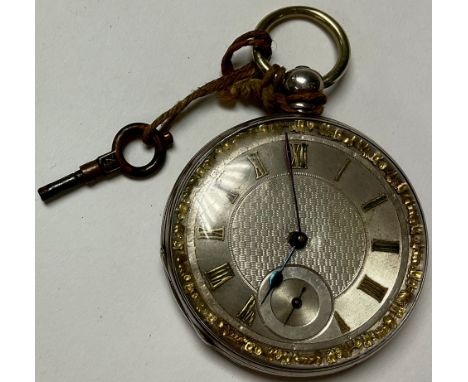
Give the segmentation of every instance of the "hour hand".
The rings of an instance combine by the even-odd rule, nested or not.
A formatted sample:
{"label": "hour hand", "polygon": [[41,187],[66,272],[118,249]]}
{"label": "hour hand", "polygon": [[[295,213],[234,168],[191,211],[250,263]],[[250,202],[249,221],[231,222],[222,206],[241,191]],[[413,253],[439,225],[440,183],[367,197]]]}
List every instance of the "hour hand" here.
{"label": "hour hand", "polygon": [[283,275],[282,273],[285,267],[288,263],[296,250],[296,247],[293,246],[288,253],[281,266],[279,269],[273,271],[269,277],[268,281],[269,283],[269,288],[267,292],[261,302],[262,305],[273,289],[277,287],[282,283],[283,279]]}
{"label": "hour hand", "polygon": [[269,278],[269,288],[267,292],[263,298],[261,302],[261,304],[263,304],[273,289],[277,287],[282,284],[283,279],[282,270],[277,270],[273,271]]}

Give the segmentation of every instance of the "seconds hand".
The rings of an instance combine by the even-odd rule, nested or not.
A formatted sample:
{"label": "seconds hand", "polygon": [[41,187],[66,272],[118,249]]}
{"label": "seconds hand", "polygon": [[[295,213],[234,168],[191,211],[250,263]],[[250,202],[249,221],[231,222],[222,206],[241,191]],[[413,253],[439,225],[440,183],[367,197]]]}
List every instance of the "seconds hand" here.
{"label": "seconds hand", "polygon": [[306,290],[306,287],[303,287],[298,297],[294,297],[291,302],[292,308],[283,325],[286,325],[292,315],[295,310],[301,308],[302,306],[302,296]]}

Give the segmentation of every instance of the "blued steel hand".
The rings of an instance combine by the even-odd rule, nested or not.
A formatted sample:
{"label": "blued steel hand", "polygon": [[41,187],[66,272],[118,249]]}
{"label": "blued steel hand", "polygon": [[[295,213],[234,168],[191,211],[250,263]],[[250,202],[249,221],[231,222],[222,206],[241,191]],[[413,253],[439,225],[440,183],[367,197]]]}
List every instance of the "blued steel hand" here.
{"label": "blued steel hand", "polygon": [[261,303],[262,305],[273,289],[281,285],[283,278],[282,272],[296,250],[303,248],[306,244],[308,239],[306,235],[302,232],[300,220],[298,203],[297,198],[292,167],[292,162],[290,146],[287,132],[285,132],[285,156],[287,164],[288,172],[290,176],[297,223],[297,231],[290,233],[288,241],[292,247],[282,264],[280,269],[273,271],[269,278],[269,288]]}
{"label": "blued steel hand", "polygon": [[285,267],[290,260],[296,250],[296,247],[292,247],[288,253],[281,266],[279,269],[272,272],[269,278],[269,288],[266,294],[263,299],[262,298],[261,304],[263,304],[268,296],[274,288],[278,287],[282,282],[283,281],[283,277],[282,273]]}
{"label": "blued steel hand", "polygon": [[292,166],[292,161],[291,150],[288,135],[285,131],[285,156],[287,164],[288,171],[290,178],[296,217],[297,225],[297,231],[292,232],[289,234],[288,241],[291,246],[296,247],[296,249],[300,249],[304,248],[307,243],[308,239],[307,235],[302,231],[296,189],[294,180],[294,176]]}
{"label": "blued steel hand", "polygon": [[292,299],[291,301],[292,309],[286,319],[284,323],[285,326],[295,310],[301,308],[302,306],[302,301],[301,299],[306,289],[306,287],[303,287],[299,296]]}
{"label": "blued steel hand", "polygon": [[291,149],[290,148],[288,136],[287,132],[285,132],[285,149],[286,159],[288,170],[290,176],[292,188],[296,216],[297,222],[297,230],[298,232],[302,232],[300,220],[298,203],[297,198],[293,172],[292,165]]}

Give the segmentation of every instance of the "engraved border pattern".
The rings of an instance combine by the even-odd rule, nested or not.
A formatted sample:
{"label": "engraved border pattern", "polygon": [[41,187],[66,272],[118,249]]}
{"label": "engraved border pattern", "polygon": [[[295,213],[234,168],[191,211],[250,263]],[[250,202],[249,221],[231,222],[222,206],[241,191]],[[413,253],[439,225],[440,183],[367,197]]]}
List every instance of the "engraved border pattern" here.
{"label": "engraved border pattern", "polygon": [[[179,280],[187,299],[203,322],[207,325],[220,341],[238,353],[256,358],[259,362],[277,367],[306,367],[310,369],[318,369],[343,363],[364,354],[384,341],[390,334],[398,328],[411,308],[421,286],[425,269],[426,253],[426,245],[425,228],[417,200],[400,172],[382,153],[375,149],[364,139],[347,130],[322,121],[303,120],[297,119],[257,124],[218,144],[201,165],[197,168],[185,187],[180,202],[176,208],[176,222],[172,227],[171,244],[172,258]],[[405,209],[409,233],[410,254],[405,277],[396,296],[390,305],[389,309],[371,329],[332,348],[326,348],[312,352],[300,351],[292,351],[268,345],[249,338],[225,321],[214,314],[202,299],[195,284],[191,268],[185,249],[185,232],[184,222],[190,207],[190,196],[193,189],[211,166],[217,154],[230,150],[237,137],[246,134],[267,132],[287,128],[292,132],[315,134],[353,149],[377,168],[390,186],[394,189]]]}

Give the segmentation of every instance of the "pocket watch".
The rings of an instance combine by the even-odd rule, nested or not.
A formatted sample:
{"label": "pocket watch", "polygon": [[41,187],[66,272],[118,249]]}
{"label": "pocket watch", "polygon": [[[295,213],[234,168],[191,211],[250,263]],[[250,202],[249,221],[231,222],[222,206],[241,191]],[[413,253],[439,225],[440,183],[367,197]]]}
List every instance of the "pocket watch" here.
{"label": "pocket watch", "polygon": [[[205,342],[238,364],[266,373],[283,376],[311,376],[332,373],[355,365],[373,354],[391,339],[409,315],[418,297],[424,276],[427,252],[426,227],[418,200],[407,178],[387,153],[363,134],[336,120],[299,113],[264,117],[236,126],[212,140],[188,164],[177,181],[166,208],[162,231],[162,257],[171,286],[179,304],[195,330]],[[349,46],[345,33],[335,20],[322,12],[308,8],[297,7],[275,11],[262,20],[256,29],[268,30],[286,17],[303,16],[321,25],[334,37],[341,55],[333,70],[323,77],[306,67],[299,67],[289,72],[284,85],[290,88],[331,86],[345,71],[349,57]],[[257,49],[253,56],[261,68],[267,70],[270,64]],[[298,112],[307,111],[307,105],[297,104]]]}
{"label": "pocket watch", "polygon": [[[181,173],[170,195],[163,219],[161,256],[171,288],[184,314],[204,342],[237,364],[271,375],[301,377],[334,373],[362,362],[384,346],[398,331],[409,316],[420,294],[427,264],[427,232],[421,208],[411,184],[397,164],[385,151],[359,131],[335,120],[311,114],[312,105],[306,100],[297,100],[290,103],[295,113],[276,114],[249,121],[228,130],[215,138],[197,153]],[[311,89],[320,91],[335,84],[346,71],[350,55],[349,39],[339,24],[324,12],[308,7],[287,7],[269,14],[257,26],[256,30],[269,31],[280,22],[295,17],[305,18],[319,25],[330,34],[338,47],[339,57],[334,67],[324,76],[304,65],[286,72],[282,86],[292,95]],[[47,198],[88,178],[120,171],[138,177],[159,168],[164,160],[165,146],[173,142],[170,134],[159,133],[155,155],[149,165],[134,168],[123,158],[123,149],[128,142],[141,134],[142,124],[131,124],[121,130],[114,140],[112,151],[81,167],[79,171],[40,189],[41,197]],[[253,60],[264,73],[272,67],[263,50],[254,47]]]}
{"label": "pocket watch", "polygon": [[172,192],[165,214],[162,232],[162,256],[172,288],[184,313],[205,342],[238,363],[260,371],[278,375],[311,375],[334,372],[361,362],[380,348],[393,336],[408,316],[419,294],[426,264],[426,231],[419,203],[409,182],[393,160],[378,146],[360,133],[341,123],[326,118],[297,115],[280,115],[254,120],[238,126],[217,137],[198,153],[181,174]]}

